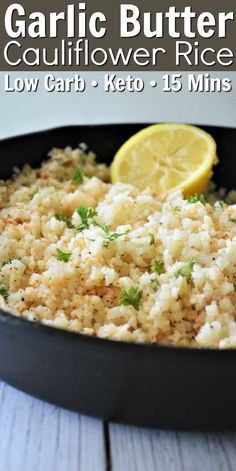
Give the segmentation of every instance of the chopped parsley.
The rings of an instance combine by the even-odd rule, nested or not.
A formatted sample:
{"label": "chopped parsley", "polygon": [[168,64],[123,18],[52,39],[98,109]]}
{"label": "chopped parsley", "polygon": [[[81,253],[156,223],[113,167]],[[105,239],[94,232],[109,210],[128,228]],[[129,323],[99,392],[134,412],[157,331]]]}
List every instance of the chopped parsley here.
{"label": "chopped parsley", "polygon": [[219,201],[216,201],[214,206],[216,207],[214,208],[219,208],[224,209],[225,204],[222,200],[218,200]]}
{"label": "chopped parsley", "polygon": [[193,204],[200,203],[205,206],[206,202],[205,198],[203,194],[197,194],[194,196],[189,196],[187,197],[187,201],[189,204]]}
{"label": "chopped parsley", "polygon": [[20,257],[16,258],[9,258],[7,261],[3,262],[2,267],[8,264],[9,264],[13,263],[11,262],[15,260],[20,260]]}
{"label": "chopped parsley", "polygon": [[29,196],[29,197],[31,201],[34,197],[39,191],[38,189],[34,189],[36,190],[32,192]]}
{"label": "chopped parsley", "polygon": [[88,220],[92,220],[97,214],[97,211],[90,207],[86,206],[81,206],[75,210],[77,211],[77,212],[80,217],[81,221],[81,224],[78,228],[78,230],[82,231],[83,229],[88,228],[89,228],[89,225],[90,221]]}
{"label": "chopped parsley", "polygon": [[13,258],[9,258],[9,259],[2,263],[2,267],[6,265],[11,264],[14,259]]}
{"label": "chopped parsley", "polygon": [[68,262],[72,254],[73,253],[66,253],[61,250],[58,247],[57,249],[57,260],[62,261],[66,263]]}
{"label": "chopped parsley", "polygon": [[180,212],[181,210],[180,206],[176,206],[172,208],[173,212]]}
{"label": "chopped parsley", "polygon": [[149,235],[150,241],[150,245],[154,245],[155,241],[155,239],[154,234],[150,233]]}
{"label": "chopped parsley", "polygon": [[150,280],[155,289],[158,289],[160,286],[160,284],[158,280],[156,279],[152,279]]}
{"label": "chopped parsley", "polygon": [[164,269],[164,262],[161,260],[155,260],[154,265],[155,272],[159,274],[163,273]]}
{"label": "chopped parsley", "polygon": [[8,297],[8,291],[3,285],[0,289],[0,296],[2,296],[6,301]]}
{"label": "chopped parsley", "polygon": [[229,222],[236,223],[236,218],[233,218],[228,220],[231,221]]}
{"label": "chopped parsley", "polygon": [[139,309],[140,302],[143,295],[143,291],[139,291],[138,288],[132,287],[127,291],[122,291],[120,295],[120,300],[119,304],[121,305],[125,305],[125,306],[129,305],[133,306],[134,309],[137,310]]}
{"label": "chopped parsley", "polygon": [[74,185],[78,186],[82,184],[83,182],[83,175],[84,175],[82,171],[83,170],[77,169],[73,177],[72,182]]}
{"label": "chopped parsley", "polygon": [[61,214],[55,214],[54,216],[56,219],[57,220],[61,222],[64,222],[67,226],[69,228],[73,228],[73,224],[71,223],[70,219],[65,216]]}
{"label": "chopped parsley", "polygon": [[192,259],[186,264],[185,264],[175,272],[175,278],[179,278],[180,276],[185,277],[188,284],[192,281],[192,274],[194,266],[196,262]]}
{"label": "chopped parsley", "polygon": [[103,246],[107,248],[108,247],[110,242],[119,238],[120,237],[129,233],[129,231],[127,231],[122,233],[110,232],[108,226],[98,226],[101,228],[105,235],[103,242]]}

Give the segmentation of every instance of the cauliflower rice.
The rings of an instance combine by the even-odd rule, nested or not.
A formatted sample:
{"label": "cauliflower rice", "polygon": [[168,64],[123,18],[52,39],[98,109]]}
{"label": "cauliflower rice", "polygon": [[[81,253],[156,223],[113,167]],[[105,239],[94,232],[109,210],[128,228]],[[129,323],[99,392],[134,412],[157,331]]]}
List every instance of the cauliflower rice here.
{"label": "cauliflower rice", "polygon": [[[236,347],[236,206],[217,201],[217,196],[211,193],[207,203],[201,198],[184,199],[180,191],[160,196],[150,189],[141,192],[129,184],[109,184],[109,168],[104,164],[96,164],[94,156],[82,146],[77,149],[54,149],[39,169],[32,169],[26,164],[21,172],[16,169],[12,179],[0,183],[0,305],[3,309],[22,317],[55,327],[85,334],[119,340],[203,347]],[[87,219],[82,217],[81,206]]]}

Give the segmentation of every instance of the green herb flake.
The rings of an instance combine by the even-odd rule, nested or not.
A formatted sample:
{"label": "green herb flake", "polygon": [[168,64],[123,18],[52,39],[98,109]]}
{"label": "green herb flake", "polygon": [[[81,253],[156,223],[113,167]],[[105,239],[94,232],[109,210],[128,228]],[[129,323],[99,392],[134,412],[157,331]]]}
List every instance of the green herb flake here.
{"label": "green herb flake", "polygon": [[154,245],[155,243],[155,239],[154,234],[150,233],[149,235],[150,241],[150,245]]}
{"label": "green herb flake", "polygon": [[155,260],[154,264],[154,268],[156,273],[160,274],[164,272],[164,262],[161,260]]}
{"label": "green herb flake", "polygon": [[235,293],[236,291],[236,283],[233,284],[234,288]]}
{"label": "green herb flake", "polygon": [[181,210],[180,206],[176,206],[172,208],[173,212],[180,212]]}
{"label": "green herb flake", "polygon": [[58,247],[57,249],[57,260],[62,261],[66,263],[68,262],[72,254],[73,253],[66,253],[61,250]]}
{"label": "green herb flake", "polygon": [[19,256],[18,258],[9,258],[7,261],[3,262],[2,267],[6,265],[10,264],[15,260],[20,260]]}
{"label": "green herb flake", "polygon": [[224,209],[225,205],[225,203],[223,201],[219,200],[217,202],[216,200],[214,207],[215,205],[215,209],[216,208]]}
{"label": "green herb flake", "polygon": [[138,288],[132,287],[127,291],[122,291],[120,295],[120,300],[119,304],[122,305],[126,305],[124,306],[131,305],[135,310],[139,310],[139,307],[141,299],[143,295],[143,291],[139,291]]}
{"label": "green herb flake", "polygon": [[12,258],[11,258],[6,261],[2,263],[2,267],[7,266],[5,265],[11,264],[14,259]]}
{"label": "green herb flake", "polygon": [[29,195],[29,199],[32,200],[34,197],[39,191],[38,189],[34,189],[36,190],[34,191]]}
{"label": "green herb flake", "polygon": [[5,299],[3,300],[7,300],[9,293],[8,295],[8,291],[3,285],[0,289],[0,296],[1,296]]}
{"label": "green herb flake", "polygon": [[83,177],[84,175],[82,171],[83,170],[77,169],[73,177],[72,182],[74,185],[78,186],[82,184],[83,182]]}
{"label": "green herb flake", "polygon": [[203,194],[197,194],[194,196],[189,196],[187,197],[187,201],[189,204],[193,204],[200,203],[205,206],[206,202],[205,198]]}
{"label": "green herb flake", "polygon": [[175,272],[175,278],[179,278],[180,276],[185,277],[188,284],[192,281],[192,274],[194,266],[197,263],[192,259],[186,264],[185,264]]}
{"label": "green herb flake", "polygon": [[78,228],[79,231],[81,231],[86,228],[89,228],[89,223],[92,222],[88,220],[93,220],[97,215],[97,211],[90,207],[86,206],[80,206],[80,207],[76,209],[76,211],[80,217],[81,221],[81,225]]}
{"label": "green herb flake", "polygon": [[231,221],[229,222],[236,223],[236,218],[232,218],[228,220]]}
{"label": "green herb flake", "polygon": [[103,246],[107,248],[112,241],[117,239],[122,236],[126,235],[130,232],[128,231],[122,233],[110,232],[108,226],[103,226],[105,227],[99,226],[101,228],[105,235],[103,242]]}
{"label": "green herb flake", "polygon": [[150,280],[155,289],[158,289],[160,286],[160,284],[158,280],[156,279],[152,279]]}
{"label": "green herb flake", "polygon": [[55,214],[54,217],[55,217],[57,221],[62,222],[64,222],[67,226],[69,228],[73,228],[73,224],[71,223],[70,219],[61,214]]}

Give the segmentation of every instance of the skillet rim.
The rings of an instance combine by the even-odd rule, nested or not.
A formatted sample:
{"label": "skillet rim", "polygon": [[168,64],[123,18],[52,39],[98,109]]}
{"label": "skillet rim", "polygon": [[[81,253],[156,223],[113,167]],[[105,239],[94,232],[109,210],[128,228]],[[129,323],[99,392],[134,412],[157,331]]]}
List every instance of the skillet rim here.
{"label": "skillet rim", "polygon": [[[149,354],[152,352],[168,353],[176,355],[182,355],[186,353],[192,355],[205,355],[205,354],[224,357],[236,354],[236,347],[222,349],[218,348],[204,347],[174,346],[172,345],[130,342],[90,336],[90,335],[73,332],[67,330],[45,325],[42,323],[28,320],[2,309],[0,309],[0,326],[15,329],[13,333],[27,335],[27,338],[33,340],[28,335],[28,330],[33,335],[39,335],[46,341],[54,336],[59,339],[74,342],[80,342],[93,348],[100,347],[98,348],[118,350],[124,352],[128,351],[133,354]],[[132,122],[125,123],[105,123],[83,124],[76,124],[52,127],[36,131],[29,132],[0,139],[0,144],[9,142],[17,139],[31,137],[42,134],[79,127],[93,128],[98,127],[130,126],[141,125],[145,127],[154,123],[151,122]],[[204,124],[200,124],[188,123],[202,128],[223,129],[236,132],[236,127],[231,126]],[[54,343],[53,347],[60,348],[60,343]]]}
{"label": "skillet rim", "polygon": [[[103,123],[79,124],[67,124],[63,126],[54,126],[44,129],[37,130],[11,136],[4,138],[0,138],[0,144],[4,142],[12,141],[16,139],[21,138],[31,137],[35,135],[43,134],[61,130],[69,129],[79,127],[83,128],[84,127],[88,128],[101,127],[125,126],[133,126],[138,125],[146,127],[153,124],[157,124],[152,121],[143,123],[144,122],[138,122],[132,121],[127,123],[125,122]],[[196,127],[205,128],[221,129],[234,130],[236,133],[236,126],[215,125],[194,123],[186,123]],[[168,124],[175,124],[175,121],[168,121]]]}

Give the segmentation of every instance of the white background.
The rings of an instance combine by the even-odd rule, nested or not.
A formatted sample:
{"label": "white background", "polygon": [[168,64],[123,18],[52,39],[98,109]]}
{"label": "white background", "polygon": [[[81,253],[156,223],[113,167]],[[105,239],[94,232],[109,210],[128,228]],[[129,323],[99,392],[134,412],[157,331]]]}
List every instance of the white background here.
{"label": "white background", "polygon": [[[4,92],[4,75],[3,71],[0,75],[0,104],[1,108],[0,119],[0,138],[66,124],[116,123],[121,122],[148,122],[163,121],[190,122],[198,124],[215,124],[236,127],[236,72],[211,74],[211,76],[230,77],[233,83],[233,90],[229,93],[190,93],[185,90],[178,93],[164,93],[158,88],[151,88],[148,83],[154,78],[160,85],[163,73],[148,72],[136,73],[130,73],[134,76],[143,78],[147,85],[142,93],[131,93],[127,92],[119,93],[104,93],[103,88],[103,73],[80,73],[87,80],[87,89],[82,93],[47,93],[42,85],[37,93],[9,93]],[[42,84],[45,73],[12,73],[10,77],[40,77]],[[55,76],[72,77],[74,73],[56,73]],[[95,78],[100,84],[97,88],[92,88],[90,84]],[[186,89],[187,74],[182,72],[184,89]],[[117,72],[117,76],[126,77],[128,73]]]}

